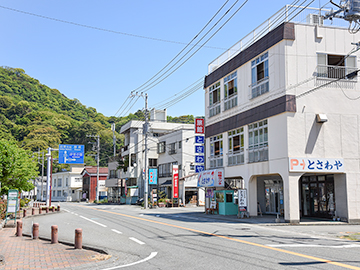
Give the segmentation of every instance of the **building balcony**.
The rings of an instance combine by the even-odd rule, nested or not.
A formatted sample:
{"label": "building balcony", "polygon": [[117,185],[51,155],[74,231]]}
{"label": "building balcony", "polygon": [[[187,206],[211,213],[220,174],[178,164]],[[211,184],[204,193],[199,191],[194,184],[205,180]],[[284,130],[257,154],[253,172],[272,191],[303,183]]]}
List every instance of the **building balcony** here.
{"label": "building balcony", "polygon": [[137,167],[128,167],[126,172],[121,172],[121,178],[137,178],[138,176],[138,172]]}
{"label": "building balcony", "polygon": [[347,78],[346,76],[351,73],[357,70],[357,68],[353,67],[340,66],[322,65],[318,65],[317,67],[315,76],[319,79],[341,79],[349,81],[353,81],[355,82],[357,81],[357,77],[356,75],[351,78]]}

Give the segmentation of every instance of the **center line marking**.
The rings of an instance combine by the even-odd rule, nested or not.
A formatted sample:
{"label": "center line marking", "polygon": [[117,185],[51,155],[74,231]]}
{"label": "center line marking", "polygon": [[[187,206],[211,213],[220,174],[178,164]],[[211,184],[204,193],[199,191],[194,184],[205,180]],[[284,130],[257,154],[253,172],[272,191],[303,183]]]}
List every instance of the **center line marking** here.
{"label": "center line marking", "polygon": [[115,229],[110,229],[114,232],[120,234],[121,234],[123,233]]}
{"label": "center line marking", "polygon": [[84,219],[94,223],[98,225],[104,227],[108,227],[105,225],[100,223],[85,217],[81,216],[78,216]]}
{"label": "center line marking", "polygon": [[133,237],[129,237],[129,239],[141,245],[144,245],[145,243]]}
{"label": "center line marking", "polygon": [[166,226],[180,229],[194,232],[212,236],[237,242],[262,248],[280,252],[308,259],[341,267],[349,269],[353,269],[360,270],[360,267],[354,266],[339,262],[329,260],[321,258],[296,252],[289,251],[284,249],[273,247],[268,246],[244,240],[234,238],[219,234],[216,234],[195,229],[185,227],[171,224],[159,221],[152,220],[135,216],[114,212],[104,210],[100,210],[92,207],[84,206],[78,206],[85,208],[112,214],[130,218],[144,221],[156,224],[160,224]]}

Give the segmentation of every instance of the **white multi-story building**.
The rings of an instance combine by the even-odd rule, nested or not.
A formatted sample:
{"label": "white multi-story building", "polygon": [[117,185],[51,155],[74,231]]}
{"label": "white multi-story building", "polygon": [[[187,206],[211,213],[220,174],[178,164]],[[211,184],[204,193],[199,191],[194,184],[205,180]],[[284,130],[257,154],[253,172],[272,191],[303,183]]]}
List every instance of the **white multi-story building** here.
{"label": "white multi-story building", "polygon": [[[216,170],[224,172],[225,186],[209,188],[207,194],[219,204],[220,214],[226,214],[227,202],[231,210],[236,200],[234,194],[227,190],[242,188],[247,190],[247,210],[253,217],[260,211],[264,213],[283,214],[286,222],[298,222],[304,217],[340,218],[349,222],[360,221],[360,91],[358,78],[353,72],[358,70],[359,55],[358,48],[352,43],[360,41],[360,33],[352,34],[348,32],[348,22],[342,20],[337,27],[335,18],[332,24],[318,16],[326,11],[315,9],[305,9],[297,17],[291,18],[292,14],[299,12],[301,8],[287,6],[243,39],[227,52],[209,65],[209,73],[205,78],[206,122],[206,167],[208,171]],[[279,18],[283,13],[283,22],[276,25],[272,24],[274,18]]]}
{"label": "white multi-story building", "polygon": [[[69,171],[60,172],[52,174],[51,193],[51,201],[81,201],[82,191],[82,177],[81,173],[85,167],[80,165],[78,166],[72,165]],[[46,191],[46,184],[45,189]]]}
{"label": "white multi-story building", "polygon": [[[166,110],[163,111],[151,110],[150,115],[147,152],[149,169],[158,168],[158,183],[155,185],[149,185],[149,195],[153,189],[160,191],[164,190],[170,199],[171,197],[172,182],[170,183],[172,168],[172,164],[177,164],[179,167],[180,177],[195,173],[193,169],[194,159],[194,126],[190,124],[172,123],[166,122]],[[125,135],[124,147],[121,153],[124,163],[125,169],[118,170],[118,162],[115,158],[111,158],[108,163],[109,173],[109,178],[106,185],[109,189],[109,198],[114,201],[119,201],[125,203],[125,193],[126,195],[126,204],[135,203],[138,199],[143,197],[144,191],[144,170],[145,150],[143,129],[144,121],[131,120],[121,128],[120,133]],[[180,192],[180,197],[184,203],[187,189],[193,196],[198,188],[189,181],[188,186],[184,185]],[[120,200],[121,196],[124,199]]]}

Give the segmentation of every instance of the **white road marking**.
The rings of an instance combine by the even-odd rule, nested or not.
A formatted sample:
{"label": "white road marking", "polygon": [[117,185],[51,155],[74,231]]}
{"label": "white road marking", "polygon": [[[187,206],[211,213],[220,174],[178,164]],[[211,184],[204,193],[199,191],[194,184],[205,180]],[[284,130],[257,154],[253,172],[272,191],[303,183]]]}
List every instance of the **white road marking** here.
{"label": "white road marking", "polygon": [[75,213],[76,216],[79,216],[77,215],[79,214]]}
{"label": "white road marking", "polygon": [[305,247],[328,248],[353,248],[355,247],[360,248],[360,245],[353,244],[349,245],[337,245],[333,246],[325,245],[318,245],[300,244],[279,244],[277,245],[268,245],[266,246],[275,247]]}
{"label": "white road marking", "polygon": [[123,268],[131,266],[142,263],[149,260],[153,258],[157,255],[157,252],[152,252],[148,257],[142,260],[135,262],[125,265],[117,266],[111,268],[101,269],[104,270],[109,270]]}
{"label": "white road marking", "polygon": [[129,237],[129,239],[141,245],[144,245],[145,243],[133,237]]}
{"label": "white road marking", "polygon": [[115,229],[110,229],[114,232],[120,234],[122,234],[122,232],[118,231]]}
{"label": "white road marking", "polygon": [[66,209],[62,209],[65,211],[69,213],[70,211]]}
{"label": "white road marking", "polygon": [[84,219],[94,223],[98,225],[104,227],[108,227],[105,225],[100,223],[88,218],[82,216],[78,216]]}

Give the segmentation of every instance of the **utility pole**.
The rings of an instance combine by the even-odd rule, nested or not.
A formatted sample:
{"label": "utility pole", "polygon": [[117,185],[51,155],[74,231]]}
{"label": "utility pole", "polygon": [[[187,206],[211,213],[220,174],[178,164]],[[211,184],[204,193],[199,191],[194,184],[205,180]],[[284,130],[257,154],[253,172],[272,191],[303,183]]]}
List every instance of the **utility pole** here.
{"label": "utility pole", "polygon": [[145,158],[144,165],[145,174],[144,179],[144,208],[147,209],[148,207],[148,158],[148,145],[148,124],[149,126],[148,119],[148,95],[141,92],[140,94],[137,92],[133,93],[132,91],[131,96],[131,97],[135,96],[142,97],[145,99],[145,113],[144,111],[145,118],[145,122],[143,126],[143,129],[145,149],[144,158]]}
{"label": "utility pole", "polygon": [[47,160],[47,177],[46,194],[46,205],[48,208],[51,204],[51,185],[52,167],[52,158],[51,151],[57,151],[60,149],[54,149],[50,147],[48,149],[48,153],[46,154]]}
{"label": "utility pole", "polygon": [[[97,152],[96,156],[97,162],[97,174],[96,191],[96,201],[99,201],[99,169],[100,151],[100,135],[86,135],[86,137],[90,137],[98,139],[97,140],[97,146],[96,148]],[[91,188],[91,176],[90,179],[89,188]],[[90,191],[89,198],[90,200],[90,193],[91,195]]]}
{"label": "utility pole", "polygon": [[115,129],[115,123],[112,123],[111,126],[111,128],[113,132],[113,145],[114,151],[113,155],[115,158],[116,154],[116,144]]}

